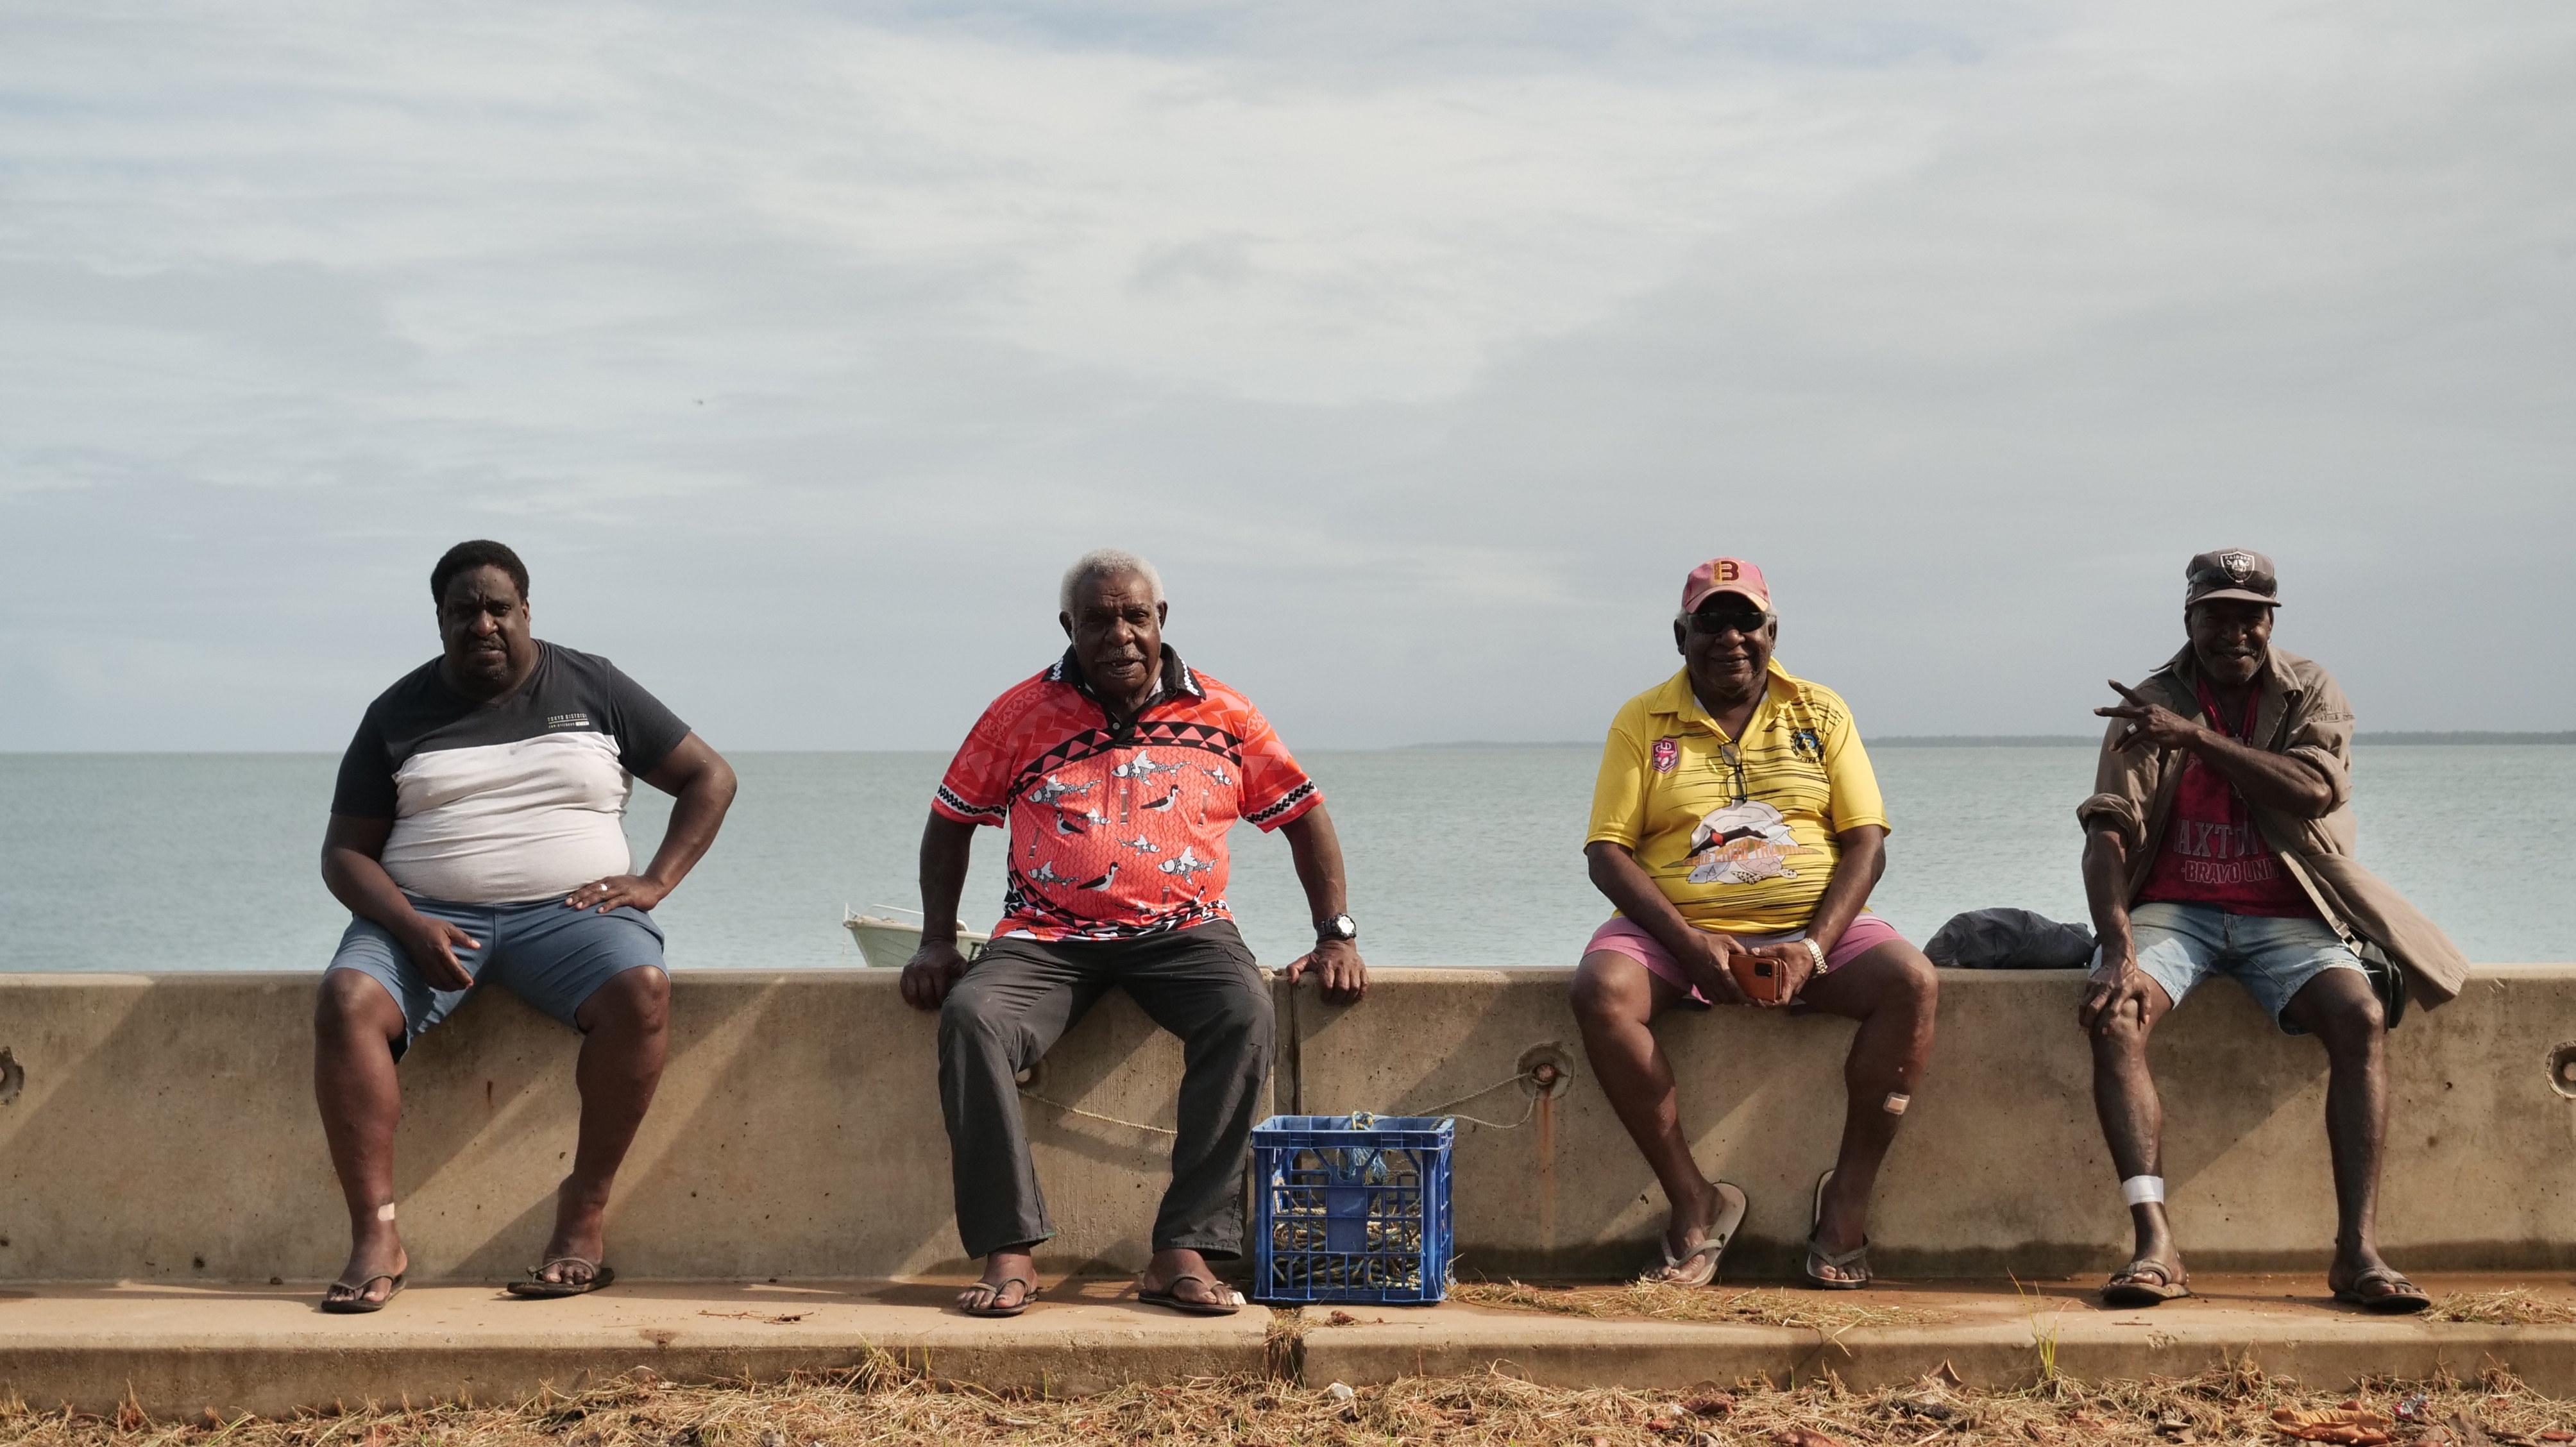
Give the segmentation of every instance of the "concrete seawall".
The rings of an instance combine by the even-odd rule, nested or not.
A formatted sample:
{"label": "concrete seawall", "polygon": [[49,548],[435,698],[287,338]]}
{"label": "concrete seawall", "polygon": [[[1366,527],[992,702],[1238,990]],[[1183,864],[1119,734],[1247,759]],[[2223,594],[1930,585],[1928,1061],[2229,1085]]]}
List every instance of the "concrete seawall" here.
{"label": "concrete seawall", "polygon": [[[346,1227],[308,1091],[312,974],[0,975],[0,1045],[24,1075],[0,1071],[0,1282],[325,1280],[341,1263]],[[903,1277],[961,1269],[935,1088],[932,1020],[902,1006],[889,972],[682,971],[674,980],[672,1064],[613,1207],[612,1259],[629,1279],[764,1281]],[[1282,985],[1273,1110],[1398,1112],[1463,1099],[1456,1173],[1462,1275],[1608,1275],[1636,1269],[1661,1218],[1661,1198],[1582,1065],[1562,970],[1381,970],[1366,1004],[1338,1010]],[[2078,974],[1944,972],[1939,1050],[1877,1192],[1874,1262],[1892,1276],[2054,1275],[2118,1264],[2126,1220],[2091,1112],[2088,1053],[2073,1023]],[[2413,1015],[2389,1040],[2394,1086],[2380,1236],[2405,1269],[2533,1270],[2576,1267],[2576,1085],[2552,1082],[2553,1054],[2576,1036],[2576,966],[2488,966],[2440,1013]],[[535,1261],[575,1131],[574,1035],[499,995],[476,1000],[407,1059],[398,1187],[416,1282],[500,1280]],[[2321,1123],[2326,1062],[2314,1042],[2281,1038],[2235,989],[2219,984],[2186,1003],[2154,1047],[2168,1113],[2166,1174],[2185,1247],[2198,1271],[2315,1269],[2328,1259],[2334,1220]],[[1720,1011],[1666,1022],[1702,1164],[1749,1190],[1753,1210],[1729,1278],[1786,1274],[1841,1122],[1844,1021]],[[1141,1263],[1168,1140],[1114,1120],[1169,1126],[1180,1052],[1122,998],[1112,998],[1048,1058],[1030,1091],[1111,1121],[1030,1104],[1039,1170],[1062,1234],[1040,1253],[1048,1271],[1125,1271]],[[1552,1050],[1574,1070],[1562,1094],[1537,1099],[1514,1079],[1533,1050]]]}

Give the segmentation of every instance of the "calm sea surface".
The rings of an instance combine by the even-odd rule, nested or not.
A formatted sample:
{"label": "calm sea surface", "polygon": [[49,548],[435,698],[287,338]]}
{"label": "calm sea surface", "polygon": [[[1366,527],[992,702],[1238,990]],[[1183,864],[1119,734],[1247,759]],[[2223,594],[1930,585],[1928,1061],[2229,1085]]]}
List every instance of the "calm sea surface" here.
{"label": "calm sea surface", "polygon": [[[321,886],[315,866],[336,760],[326,755],[18,755],[0,755],[0,971],[321,969],[347,919]],[[1580,852],[1596,756],[1586,749],[1312,751],[1302,760],[1323,785],[1347,851],[1365,955],[1380,965],[1570,964],[1607,909],[1585,880]],[[913,859],[929,796],[947,757],[932,753],[738,754],[741,793],[715,850],[659,912],[675,966],[764,968],[853,966],[862,962],[839,922],[844,906],[917,905]],[[2576,874],[2576,746],[2364,746],[2356,752],[2362,860],[2404,890],[2480,962],[2576,961],[2576,930],[2562,901]],[[2090,788],[2090,748],[1887,748],[1873,756],[1895,825],[1888,870],[1872,904],[1918,944],[1957,910],[2010,904],[2084,922],[2073,806]],[[1284,964],[1312,938],[1283,841],[1237,828],[1231,900],[1246,934],[1264,961]],[[981,831],[964,915],[978,929],[999,913],[999,834]],[[640,784],[628,823],[640,866],[659,839],[668,799]]]}

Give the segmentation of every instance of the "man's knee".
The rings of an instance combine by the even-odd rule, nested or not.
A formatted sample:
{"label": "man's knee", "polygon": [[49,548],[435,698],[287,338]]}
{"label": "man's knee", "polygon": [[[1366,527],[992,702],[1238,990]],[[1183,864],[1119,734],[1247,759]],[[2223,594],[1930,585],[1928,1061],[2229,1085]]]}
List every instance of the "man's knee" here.
{"label": "man's knee", "polygon": [[585,1031],[613,1025],[648,1035],[664,1032],[668,1026],[669,982],[663,969],[647,966],[637,966],[623,970],[601,986],[583,1006]]}
{"label": "man's knee", "polygon": [[2088,1033],[2096,1057],[2121,1057],[2142,1055],[2155,1024],[2145,999],[2129,998],[2112,1002],[2096,1017]]}
{"label": "man's knee", "polygon": [[1257,983],[1249,983],[1222,991],[1197,1027],[1201,1038],[1233,1048],[1254,1048],[1266,1053],[1272,1045],[1274,1017],[1269,993]]}
{"label": "man's knee", "polygon": [[1908,951],[1897,958],[1897,968],[1889,972],[1884,995],[1887,1006],[1917,1020],[1927,1021],[1937,1014],[1940,987],[1937,972],[1929,960],[1917,952]]}
{"label": "man's knee", "polygon": [[1571,986],[1570,1005],[1578,1020],[1588,1024],[1607,1024],[1641,1019],[1652,1012],[1650,988],[1644,983],[1645,969],[1623,955],[1604,952],[1586,956],[1578,967]]}
{"label": "man's knee", "polygon": [[2339,992],[2317,1010],[2315,1029],[2331,1050],[2366,1050],[2376,1048],[2385,1033],[2385,1012],[2375,992],[2368,988],[2366,979],[2361,988]]}
{"label": "man's knee", "polygon": [[327,1041],[401,1037],[405,1027],[401,1008],[381,981],[363,971],[343,968],[326,972],[316,996],[315,1029],[318,1038]]}
{"label": "man's knee", "polygon": [[973,989],[969,983],[962,983],[948,994],[941,1006],[938,1018],[938,1044],[943,1060],[962,1050],[971,1054],[1012,1054],[1014,1023],[998,999],[983,991]]}

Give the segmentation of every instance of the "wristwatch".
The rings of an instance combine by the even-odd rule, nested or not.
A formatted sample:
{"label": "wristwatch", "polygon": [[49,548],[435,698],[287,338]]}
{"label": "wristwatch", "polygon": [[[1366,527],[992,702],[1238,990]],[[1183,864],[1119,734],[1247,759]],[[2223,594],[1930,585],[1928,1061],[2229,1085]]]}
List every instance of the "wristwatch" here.
{"label": "wristwatch", "polygon": [[1829,972],[1826,951],[1811,938],[1802,937],[1799,942],[1805,946],[1811,956],[1816,974],[1821,975]]}
{"label": "wristwatch", "polygon": [[1338,941],[1355,941],[1358,932],[1357,925],[1348,913],[1338,913],[1316,922],[1318,943]]}

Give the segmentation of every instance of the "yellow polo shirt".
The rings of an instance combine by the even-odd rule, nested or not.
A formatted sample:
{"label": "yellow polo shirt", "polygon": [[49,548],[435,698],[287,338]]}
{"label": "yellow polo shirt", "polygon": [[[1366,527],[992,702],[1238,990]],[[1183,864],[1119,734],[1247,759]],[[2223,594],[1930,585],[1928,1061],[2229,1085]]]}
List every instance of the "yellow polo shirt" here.
{"label": "yellow polo shirt", "polygon": [[1587,840],[1625,845],[1687,921],[1712,932],[1763,933],[1800,929],[1809,922],[1839,860],[1838,832],[1861,825],[1887,825],[1880,791],[1845,701],[1830,689],[1789,675],[1774,658],[1764,698],[1750,717],[1741,743],[1724,735],[1695,697],[1685,670],[1624,704],[1611,725],[1599,771]]}

